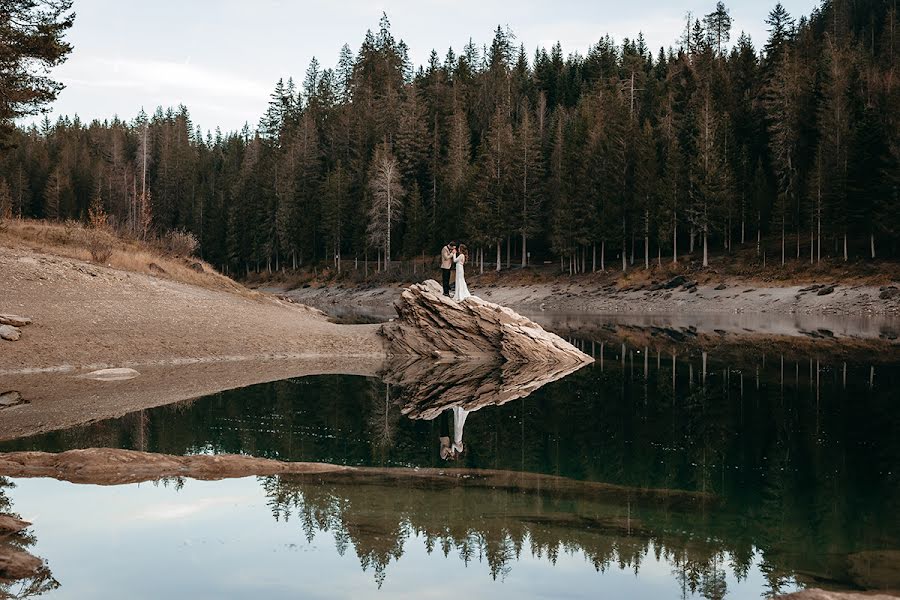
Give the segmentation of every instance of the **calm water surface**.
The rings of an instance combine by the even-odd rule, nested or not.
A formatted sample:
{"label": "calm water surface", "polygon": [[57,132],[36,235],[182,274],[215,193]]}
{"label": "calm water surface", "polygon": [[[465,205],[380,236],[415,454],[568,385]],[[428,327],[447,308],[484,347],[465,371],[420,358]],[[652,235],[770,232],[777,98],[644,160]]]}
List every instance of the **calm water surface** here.
{"label": "calm water surface", "polygon": [[[750,598],[812,586],[839,589],[898,589],[900,568],[900,410],[897,405],[900,359],[838,356],[799,350],[775,354],[761,350],[672,354],[670,347],[635,346],[577,340],[598,362],[523,398],[466,412],[408,411],[415,388],[383,382],[403,378],[313,377],[260,385],[2,445],[0,451],[116,447],[175,454],[240,453],[292,461],[319,461],[361,466],[500,469],[511,472],[509,485],[499,488],[372,479],[362,482],[327,476],[262,477],[216,482],[170,480],[153,484],[101,487],[42,480],[7,480],[0,503],[34,523],[29,551],[48,562],[44,581],[12,584],[48,588],[50,598],[107,598],[380,597],[469,597]],[[603,495],[553,483],[516,487],[534,473],[624,486]],[[461,441],[455,461],[442,458],[442,436]],[[684,491],[694,494],[643,494],[646,489]]]}

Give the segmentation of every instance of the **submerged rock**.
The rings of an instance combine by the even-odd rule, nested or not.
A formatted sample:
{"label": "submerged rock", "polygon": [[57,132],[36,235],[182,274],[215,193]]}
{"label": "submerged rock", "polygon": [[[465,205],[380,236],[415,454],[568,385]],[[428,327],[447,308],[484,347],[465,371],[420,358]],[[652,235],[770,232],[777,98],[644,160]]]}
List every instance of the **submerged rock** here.
{"label": "submerged rock", "polygon": [[132,379],[138,377],[140,373],[134,369],[128,368],[112,368],[93,371],[83,376],[86,378],[104,381],[119,381]]}
{"label": "submerged rock", "polygon": [[445,357],[472,357],[517,362],[582,364],[592,362],[591,358],[558,336],[544,330],[541,326],[509,309],[473,296],[460,303],[443,295],[441,286],[432,279],[420,284],[415,284],[406,289],[395,303],[398,318],[382,326],[379,333],[387,340],[388,354],[392,356]]}

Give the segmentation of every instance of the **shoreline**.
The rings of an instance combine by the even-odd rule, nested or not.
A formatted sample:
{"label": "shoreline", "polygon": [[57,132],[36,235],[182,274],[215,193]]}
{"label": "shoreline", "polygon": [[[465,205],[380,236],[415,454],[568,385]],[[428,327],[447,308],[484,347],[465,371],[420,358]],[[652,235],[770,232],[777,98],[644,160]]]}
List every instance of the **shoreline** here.
{"label": "shoreline", "polygon": [[[682,277],[621,287],[584,278],[576,278],[546,282],[509,284],[475,277],[469,287],[473,294],[524,313],[589,313],[597,315],[622,314],[771,314],[826,316],[881,316],[900,319],[900,282],[884,286],[826,283],[776,286],[738,280],[702,284],[690,279]],[[388,312],[393,301],[407,284],[345,286],[332,284],[291,289],[275,286],[260,286],[259,290],[318,308],[335,306],[339,297],[342,304]]]}

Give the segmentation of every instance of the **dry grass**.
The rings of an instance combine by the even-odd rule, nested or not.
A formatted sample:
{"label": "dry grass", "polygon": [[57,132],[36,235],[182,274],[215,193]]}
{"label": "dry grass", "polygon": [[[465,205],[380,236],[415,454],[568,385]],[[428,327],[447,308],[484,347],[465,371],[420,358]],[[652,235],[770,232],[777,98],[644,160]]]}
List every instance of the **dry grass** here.
{"label": "dry grass", "polygon": [[254,293],[231,279],[220,274],[207,263],[198,259],[167,252],[156,245],[119,236],[107,229],[86,227],[77,222],[53,223],[44,221],[7,219],[0,228],[0,245],[16,248],[24,247],[35,251],[104,265],[115,269],[150,275],[205,288],[250,295]]}

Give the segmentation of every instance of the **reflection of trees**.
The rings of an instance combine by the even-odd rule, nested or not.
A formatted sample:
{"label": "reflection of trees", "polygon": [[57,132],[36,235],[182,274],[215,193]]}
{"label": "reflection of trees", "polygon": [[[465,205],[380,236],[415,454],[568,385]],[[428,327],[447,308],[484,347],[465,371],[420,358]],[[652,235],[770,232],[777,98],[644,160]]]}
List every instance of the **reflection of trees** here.
{"label": "reflection of trees", "polygon": [[[58,588],[61,584],[54,579],[50,570],[46,563],[42,563],[37,569],[27,576],[20,578],[18,573],[14,578],[7,573],[0,570],[0,598],[26,598],[33,597]],[[0,530],[0,554],[24,553],[29,556],[28,549],[36,543],[36,539],[33,534],[26,530],[21,532],[5,535]],[[18,520],[19,516],[11,513],[12,506],[5,490],[14,487],[14,483],[4,477],[0,477],[0,514],[13,516]]]}
{"label": "reflection of trees", "polygon": [[676,509],[668,501],[628,501],[628,489],[600,499],[594,494],[557,494],[549,488],[523,493],[525,488],[501,490],[427,481],[414,481],[398,486],[395,480],[344,480],[339,476],[263,477],[262,481],[273,514],[278,521],[300,516],[301,528],[309,541],[318,531],[331,533],[341,554],[352,544],[364,570],[372,569],[379,584],[383,583],[389,564],[401,560],[405,545],[413,533],[420,535],[429,554],[437,549],[446,556],[455,555],[463,562],[485,564],[494,579],[506,577],[524,551],[555,564],[560,553],[581,554],[600,572],[616,568],[638,571],[644,559],[659,557],[689,574],[689,588],[710,598],[723,598],[726,549],[707,530],[686,534],[697,515],[693,510]]}

